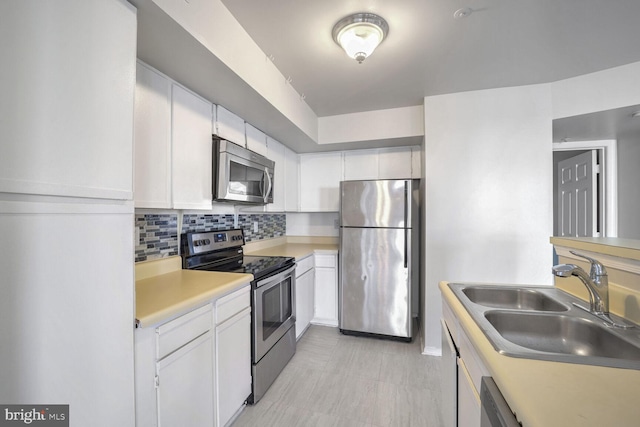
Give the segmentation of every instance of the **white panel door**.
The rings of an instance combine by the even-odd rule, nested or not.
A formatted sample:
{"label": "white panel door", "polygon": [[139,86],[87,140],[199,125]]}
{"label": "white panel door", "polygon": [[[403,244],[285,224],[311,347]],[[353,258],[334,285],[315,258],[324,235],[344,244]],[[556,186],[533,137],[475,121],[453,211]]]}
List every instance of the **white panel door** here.
{"label": "white panel door", "polygon": [[137,69],[134,117],[134,145],[135,149],[134,158],[134,199],[136,208],[171,208],[171,82],[168,78],[142,63],[138,62]]}
{"label": "white panel door", "polygon": [[173,84],[172,91],[172,187],[173,207],[177,209],[212,209],[212,131],[211,126],[212,104],[178,85]]}
{"label": "white panel door", "polygon": [[558,232],[560,236],[581,237],[593,237],[598,236],[598,215],[597,166],[597,152],[593,150],[559,162],[558,167],[558,199],[557,208]]}

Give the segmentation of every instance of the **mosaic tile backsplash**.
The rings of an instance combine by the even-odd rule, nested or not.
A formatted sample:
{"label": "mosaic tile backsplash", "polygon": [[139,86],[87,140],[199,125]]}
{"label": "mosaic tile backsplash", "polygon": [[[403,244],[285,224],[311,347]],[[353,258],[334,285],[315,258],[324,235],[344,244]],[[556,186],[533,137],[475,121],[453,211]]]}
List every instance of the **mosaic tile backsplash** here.
{"label": "mosaic tile backsplash", "polygon": [[177,255],[179,246],[177,222],[177,214],[135,214],[135,226],[139,228],[140,232],[140,236],[135,248],[135,262]]}
{"label": "mosaic tile backsplash", "polygon": [[[135,214],[136,227],[140,228],[140,239],[137,243],[135,250],[135,262],[161,258],[179,254],[178,214]],[[261,240],[284,236],[286,232],[286,214],[239,214],[238,219],[238,227],[243,229],[246,242]],[[234,227],[234,215],[206,214],[183,214],[181,232],[222,230]],[[257,221],[259,230],[254,233],[254,225]]]}

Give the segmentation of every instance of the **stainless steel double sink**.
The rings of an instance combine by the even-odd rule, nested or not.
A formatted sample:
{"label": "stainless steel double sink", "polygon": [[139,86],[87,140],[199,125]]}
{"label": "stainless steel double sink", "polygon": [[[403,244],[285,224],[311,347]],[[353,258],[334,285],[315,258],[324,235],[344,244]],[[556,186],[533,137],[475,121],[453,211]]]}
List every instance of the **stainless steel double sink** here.
{"label": "stainless steel double sink", "polygon": [[575,305],[584,305],[583,301],[555,287],[458,284],[448,285],[497,351],[508,356],[562,362],[584,364],[640,370],[640,327],[623,329],[610,326],[602,320]]}

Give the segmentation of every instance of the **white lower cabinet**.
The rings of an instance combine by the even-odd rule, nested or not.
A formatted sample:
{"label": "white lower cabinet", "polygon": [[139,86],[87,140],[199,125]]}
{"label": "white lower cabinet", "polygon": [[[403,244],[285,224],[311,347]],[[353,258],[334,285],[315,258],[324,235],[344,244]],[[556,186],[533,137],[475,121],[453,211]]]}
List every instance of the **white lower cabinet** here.
{"label": "white lower cabinet", "polygon": [[207,332],[158,362],[157,375],[158,425],[163,426],[213,426],[214,411],[213,402],[213,390],[211,386],[213,382],[213,374],[211,362],[213,358],[213,339],[211,333]]}
{"label": "white lower cabinet", "polygon": [[[443,424],[461,427],[480,427],[481,419],[481,407],[480,394],[481,380],[483,376],[491,375],[467,336],[466,332],[460,325],[446,301],[443,305],[443,334],[450,333],[453,356],[457,350],[457,372],[451,372],[443,367],[443,372],[449,372],[455,378],[443,378],[443,390],[455,394],[455,396],[443,396],[443,402],[453,401],[457,403],[457,407],[450,413],[447,405],[443,406]],[[453,416],[457,420],[450,420]],[[453,388],[448,386],[454,384]]]}
{"label": "white lower cabinet", "polygon": [[220,300],[216,305],[217,315],[226,312],[226,316],[217,316],[217,323],[215,332],[216,342],[216,355],[215,359],[217,426],[221,427],[227,425],[243,406],[247,398],[251,393],[252,380],[251,375],[251,345],[250,330],[251,324],[250,289],[247,287]]}
{"label": "white lower cabinet", "polygon": [[207,427],[227,425],[242,408],[251,391],[251,330],[250,286],[248,282],[241,289],[155,327],[140,328],[135,330],[135,365],[136,427],[157,426],[165,427],[180,426]]}
{"label": "white lower cabinet", "polygon": [[338,327],[338,290],[337,267],[337,254],[315,254],[315,284],[314,297],[315,301],[314,316],[312,323],[317,324]]}
{"label": "white lower cabinet", "polygon": [[314,273],[314,256],[309,256],[297,262],[296,273],[296,292],[295,296],[296,308],[296,321],[295,325],[296,331],[296,339],[299,339],[308,327],[314,315],[314,284],[315,280]]}

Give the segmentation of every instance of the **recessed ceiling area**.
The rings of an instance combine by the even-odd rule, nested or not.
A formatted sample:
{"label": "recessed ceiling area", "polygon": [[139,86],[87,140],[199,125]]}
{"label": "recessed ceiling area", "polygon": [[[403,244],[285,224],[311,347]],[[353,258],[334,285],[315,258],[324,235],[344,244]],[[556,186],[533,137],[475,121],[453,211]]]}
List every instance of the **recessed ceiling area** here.
{"label": "recessed ceiling area", "polygon": [[[613,139],[617,140],[624,139],[636,139],[638,144],[640,144],[640,105],[626,107],[559,119],[553,120],[553,142],[562,142],[585,141],[604,140]],[[634,117],[634,113],[638,113],[639,117]]]}
{"label": "recessed ceiling area", "polygon": [[[413,0],[393,1],[371,0],[328,0],[311,2],[292,0],[269,2],[258,0],[221,0],[285,77],[290,78],[292,84],[319,117],[423,104],[424,96],[473,90],[550,82],[640,61],[640,24],[640,0],[521,0],[515,1],[493,0]],[[342,49],[333,41],[331,31],[336,22],[357,11],[379,14],[389,23],[389,36],[362,65],[347,57]],[[467,7],[471,13],[460,19],[454,19],[454,12]]]}

